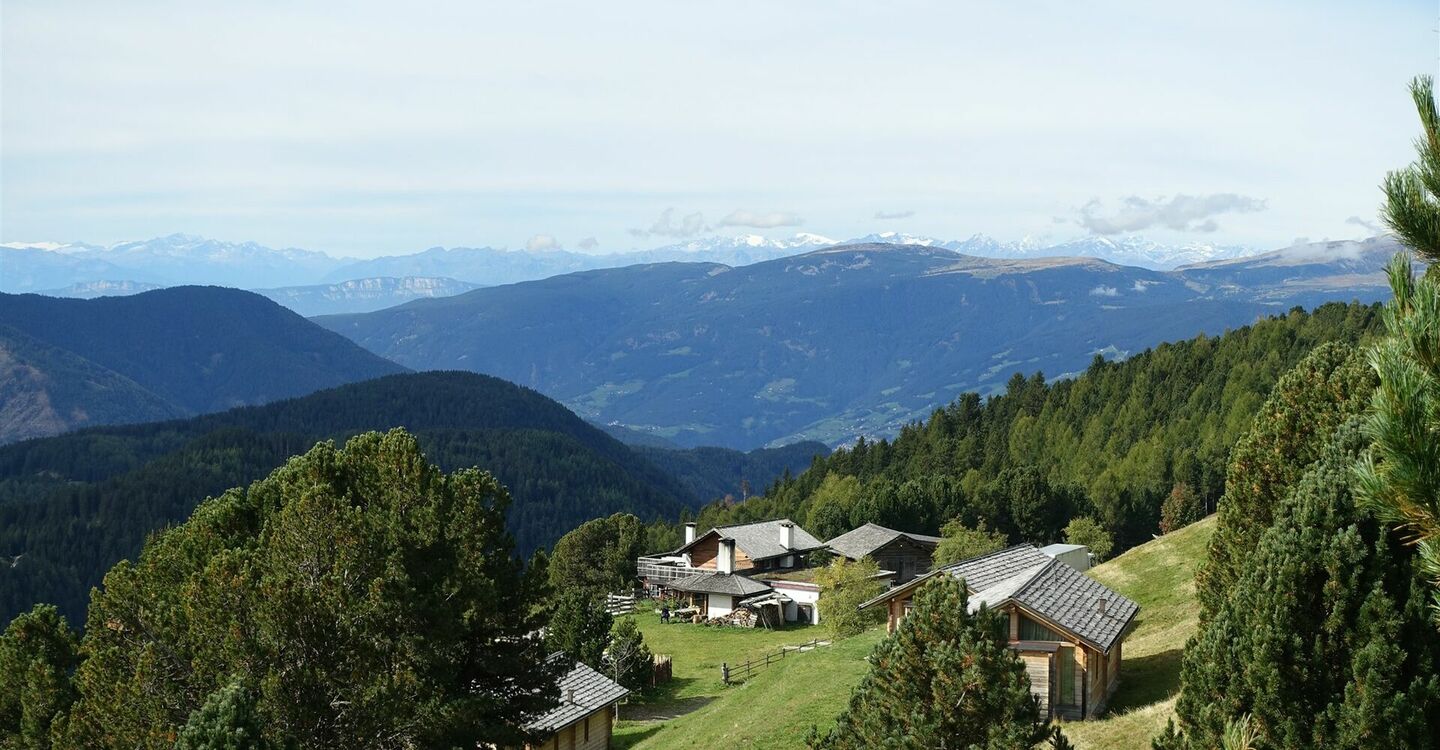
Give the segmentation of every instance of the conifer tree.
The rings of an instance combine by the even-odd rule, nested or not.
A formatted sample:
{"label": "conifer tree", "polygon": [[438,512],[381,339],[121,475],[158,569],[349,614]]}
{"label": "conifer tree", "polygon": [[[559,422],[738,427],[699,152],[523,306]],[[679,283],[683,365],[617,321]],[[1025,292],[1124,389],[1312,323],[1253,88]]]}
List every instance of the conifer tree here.
{"label": "conifer tree", "polygon": [[569,589],[558,594],[546,633],[546,647],[553,652],[563,652],[569,657],[597,669],[604,670],[603,656],[609,641],[613,618],[605,609],[604,600],[592,592],[581,589]]}
{"label": "conifer tree", "polygon": [[624,617],[615,622],[604,658],[607,674],[618,683],[632,690],[639,690],[649,687],[653,673],[654,657],[647,645],[634,617]]}
{"label": "conifer tree", "polygon": [[1433,587],[1433,608],[1436,624],[1440,626],[1440,282],[1433,273],[1416,280],[1408,256],[1400,255],[1390,266],[1390,281],[1394,297],[1385,307],[1384,320],[1389,335],[1375,346],[1369,359],[1379,381],[1365,428],[1373,448],[1357,466],[1358,490],[1370,507],[1414,542],[1420,559]]}
{"label": "conifer tree", "polygon": [[1440,116],[1433,93],[1433,79],[1429,76],[1420,76],[1411,81],[1410,91],[1422,125],[1422,135],[1416,140],[1417,160],[1407,168],[1389,173],[1382,185],[1387,199],[1382,208],[1382,218],[1403,243],[1431,263],[1440,262]]}
{"label": "conifer tree", "polygon": [[1183,734],[1157,738],[1157,747],[1198,750],[1224,746],[1240,721],[1255,735],[1251,746],[1273,750],[1389,747],[1432,748],[1440,738],[1440,635],[1426,626],[1422,589],[1411,551],[1391,537],[1387,528],[1357,503],[1351,488],[1352,466],[1366,443],[1354,416],[1339,431],[1282,500],[1226,598],[1185,649],[1182,670],[1182,692],[1176,706]]}
{"label": "conifer tree", "polygon": [[1162,534],[1167,534],[1201,520],[1205,515],[1204,500],[1186,483],[1180,482],[1175,484],[1161,507],[1160,530]]}
{"label": "conifer tree", "polygon": [[69,747],[170,750],[187,719],[214,693],[236,679],[252,687],[268,741],[316,750],[345,750],[358,747],[474,747],[478,744],[516,745],[525,742],[524,722],[553,706],[559,666],[549,663],[542,643],[531,635],[542,626],[505,525],[509,496],[492,476],[471,468],[446,474],[427,461],[414,437],[398,430],[357,435],[340,448],[323,442],[262,480],[201,504],[187,523],[151,538],[136,561],[113,568],[91,603],[76,683],[80,694],[66,721],[65,741]]}
{"label": "conifer tree", "polygon": [[193,712],[177,739],[174,750],[266,750],[272,746],[262,736],[262,722],[256,711],[254,694],[237,681],[213,693],[200,708]]}
{"label": "conifer tree", "polygon": [[823,736],[812,730],[809,746],[818,750],[869,750],[873,748],[923,750],[975,748],[986,750],[1018,750],[1032,747],[1051,736],[1049,723],[1041,718],[1020,658],[1007,647],[1004,620],[983,606],[971,613],[963,584],[948,576],[937,576],[918,588],[912,612],[901,623],[896,633],[881,643],[871,658],[872,669],[852,694],[847,711],[838,718],[836,726]]}
{"label": "conifer tree", "polygon": [[1318,457],[1340,424],[1363,411],[1377,382],[1355,346],[1338,343],[1320,345],[1278,381],[1250,428],[1234,447],[1227,470],[1226,490],[1218,506],[1217,528],[1209,544],[1208,555],[1197,574],[1197,591],[1201,606],[1202,623],[1221,607],[1248,566],[1260,536],[1269,526],[1285,495]]}
{"label": "conifer tree", "polygon": [[30,611],[15,618],[0,637],[0,748],[7,750],[44,750],[51,747],[51,723],[69,708],[75,696],[71,675],[79,662],[78,639],[54,606],[38,605]]}

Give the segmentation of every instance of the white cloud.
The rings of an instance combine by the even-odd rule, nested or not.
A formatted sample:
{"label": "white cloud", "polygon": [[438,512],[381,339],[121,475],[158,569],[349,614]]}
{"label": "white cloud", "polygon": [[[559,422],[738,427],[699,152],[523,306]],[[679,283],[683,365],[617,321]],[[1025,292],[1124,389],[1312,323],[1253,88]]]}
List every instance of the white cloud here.
{"label": "white cloud", "polygon": [[1091,289],[1089,293],[1091,296],[1108,297],[1119,297],[1119,290],[1115,287],[1101,285]]}
{"label": "white cloud", "polygon": [[1375,222],[1367,220],[1359,216],[1349,216],[1344,223],[1355,225],[1360,227],[1372,234],[1381,234],[1386,232],[1386,228]]}
{"label": "white cloud", "polygon": [[678,223],[673,219],[677,209],[672,207],[664,210],[648,230],[633,228],[628,230],[631,235],[637,237],[660,236],[676,238],[687,238],[706,230],[702,212],[696,212],[687,214],[680,218]]}
{"label": "white cloud", "polygon": [[877,211],[873,217],[878,220],[892,220],[910,218],[916,213],[912,210],[902,210],[893,212],[881,211]]}
{"label": "white cloud", "polygon": [[803,219],[794,213],[781,211],[763,212],[755,212],[744,210],[735,210],[725,217],[721,219],[718,225],[722,227],[745,227],[763,229],[796,226],[803,224]]}
{"label": "white cloud", "polygon": [[577,246],[580,250],[589,251],[596,249],[600,244],[594,236],[587,236],[578,241]]}
{"label": "white cloud", "polygon": [[1227,213],[1251,213],[1265,210],[1265,200],[1231,193],[1193,196],[1181,194],[1170,198],[1160,197],[1153,200],[1134,196],[1124,197],[1117,212],[1106,216],[1100,198],[1093,199],[1082,207],[1078,224],[1095,234],[1110,235],[1143,230],[1158,227],[1172,230],[1208,233],[1216,231],[1219,227],[1215,217]]}
{"label": "white cloud", "polygon": [[536,234],[529,238],[526,243],[526,250],[532,252],[560,249],[560,243],[554,236],[546,234]]}

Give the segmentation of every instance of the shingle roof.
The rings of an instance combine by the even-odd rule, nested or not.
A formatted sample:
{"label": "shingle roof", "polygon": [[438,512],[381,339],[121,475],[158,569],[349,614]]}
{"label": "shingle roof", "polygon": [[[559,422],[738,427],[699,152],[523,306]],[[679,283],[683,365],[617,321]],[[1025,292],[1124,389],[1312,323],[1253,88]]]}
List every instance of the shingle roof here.
{"label": "shingle roof", "polygon": [[1006,549],[961,561],[938,569],[964,581],[972,592],[980,592],[1025,570],[1050,562],[1052,558],[1031,545],[1021,544]]}
{"label": "shingle roof", "polygon": [[[991,609],[1011,600],[1107,653],[1112,648],[1140,608],[1136,603],[1068,565],[1047,555],[1029,544],[1017,546],[940,568],[930,575],[947,574],[964,581],[971,592],[970,607],[974,611],[982,602]],[[864,608],[916,587],[931,576],[925,576],[865,603]],[[1106,600],[1106,611],[1102,614],[1099,610],[1100,599]]]}
{"label": "shingle roof", "polygon": [[[560,705],[528,723],[525,729],[537,732],[555,732],[590,715],[595,712],[606,708],[628,695],[629,691],[583,663],[576,662],[575,667],[558,682]],[[565,699],[568,692],[573,690],[573,701],[566,704]],[[551,661],[565,657],[557,653],[549,657]]]}
{"label": "shingle roof", "polygon": [[716,527],[696,538],[696,542],[681,547],[676,553],[683,551],[710,534],[718,532],[721,538],[734,540],[737,548],[742,551],[753,560],[767,559],[820,548],[825,545],[797,524],[793,528],[793,548],[787,549],[780,545],[780,523],[789,523],[790,519],[777,519],[767,521]]}
{"label": "shingle roof", "polygon": [[[1138,604],[1070,566],[1057,560],[1044,567],[1012,596],[1013,600],[1108,652],[1138,612]],[[1105,613],[1099,612],[1099,602],[1103,598],[1106,602]]]}
{"label": "shingle roof", "polygon": [[716,573],[698,573],[664,584],[668,588],[685,592],[700,593],[729,594],[735,596],[748,596],[772,590],[769,585],[740,575]]}
{"label": "shingle roof", "polygon": [[857,559],[869,555],[902,536],[922,544],[937,545],[941,538],[898,531],[871,523],[867,523],[830,540],[825,544],[843,556],[852,559]]}

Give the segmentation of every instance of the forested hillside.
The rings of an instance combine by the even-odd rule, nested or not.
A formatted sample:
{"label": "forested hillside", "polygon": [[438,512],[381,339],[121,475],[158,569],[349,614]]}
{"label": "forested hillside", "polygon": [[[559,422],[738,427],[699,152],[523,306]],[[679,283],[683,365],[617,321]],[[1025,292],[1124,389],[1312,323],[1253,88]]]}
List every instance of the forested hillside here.
{"label": "forested hillside", "polygon": [[686,487],[623,445],[538,393],[494,378],[466,373],[424,373],[399,375],[327,390],[301,398],[178,421],[96,429],[0,447],[0,622],[40,601],[54,602],[75,622],[82,616],[90,589],[117,560],[135,555],[147,534],[184,520],[202,499],[258,479],[320,440],[344,438],[363,431],[403,426],[417,436],[428,458],[447,470],[477,465],[493,473],[515,498],[507,518],[522,553],[547,544],[589,518],[626,510],[646,519],[673,518],[696,502]]}
{"label": "forested hillside", "polygon": [[1118,363],[1097,359],[1077,378],[1048,382],[1040,375],[1012,377],[1004,393],[988,399],[967,393],[923,422],[905,427],[893,441],[863,442],[820,460],[803,474],[768,488],[764,495],[739,504],[711,504],[700,515],[703,526],[783,515],[798,519],[822,538],[867,521],[891,527],[934,533],[944,521],[956,516],[972,527],[983,522],[1017,540],[1055,542],[1069,517],[1094,514],[1115,537],[1118,551],[1150,538],[1157,530],[1162,502],[1179,484],[1198,494],[1211,509],[1225,488],[1225,466],[1235,441],[1247,429],[1277,380],[1319,344],[1331,341],[1358,342],[1377,333],[1380,319],[1378,306],[1331,303],[1309,313],[1298,310],[1220,335],[1164,344]]}
{"label": "forested hillside", "polygon": [[707,501],[729,497],[739,499],[761,492],[774,480],[800,473],[810,466],[814,458],[827,456],[830,451],[823,443],[807,441],[776,448],[757,449],[746,452],[714,447],[679,449],[631,445],[633,450],[679,480],[698,498]]}
{"label": "forested hillside", "polygon": [[256,294],[218,287],[177,287],[128,296],[85,300],[0,294],[0,325],[14,333],[2,345],[19,364],[0,373],[0,388],[11,397],[51,408],[44,421],[0,421],[0,442],[88,426],[204,413],[302,395],[341,384],[402,372],[404,368],[375,355]]}

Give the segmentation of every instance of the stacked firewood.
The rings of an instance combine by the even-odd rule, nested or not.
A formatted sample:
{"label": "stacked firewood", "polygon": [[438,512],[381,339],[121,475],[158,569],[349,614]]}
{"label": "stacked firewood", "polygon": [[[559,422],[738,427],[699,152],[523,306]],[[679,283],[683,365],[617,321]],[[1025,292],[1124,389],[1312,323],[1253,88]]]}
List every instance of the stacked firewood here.
{"label": "stacked firewood", "polygon": [[746,608],[740,608],[720,617],[710,618],[707,624],[753,628],[759,624],[759,618],[753,610]]}

